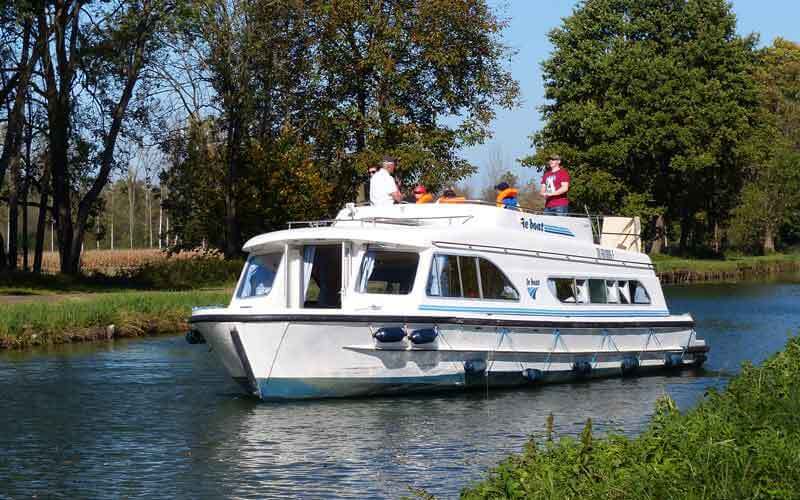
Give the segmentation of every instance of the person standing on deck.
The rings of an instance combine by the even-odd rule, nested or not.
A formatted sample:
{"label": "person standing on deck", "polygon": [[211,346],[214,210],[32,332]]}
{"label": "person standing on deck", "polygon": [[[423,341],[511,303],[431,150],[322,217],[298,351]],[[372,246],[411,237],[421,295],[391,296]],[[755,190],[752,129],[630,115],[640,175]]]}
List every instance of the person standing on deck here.
{"label": "person standing on deck", "polygon": [[402,201],[403,197],[399,190],[396,182],[392,175],[396,167],[396,160],[391,157],[384,157],[382,161],[382,168],[373,175],[370,180],[370,201],[372,205],[379,206],[393,205],[396,202]]}
{"label": "person standing on deck", "polygon": [[549,158],[549,171],[544,174],[542,178],[540,194],[545,198],[545,204],[544,215],[564,215],[568,214],[569,208],[569,200],[567,194],[570,182],[570,175],[561,165],[561,156],[552,154]]}

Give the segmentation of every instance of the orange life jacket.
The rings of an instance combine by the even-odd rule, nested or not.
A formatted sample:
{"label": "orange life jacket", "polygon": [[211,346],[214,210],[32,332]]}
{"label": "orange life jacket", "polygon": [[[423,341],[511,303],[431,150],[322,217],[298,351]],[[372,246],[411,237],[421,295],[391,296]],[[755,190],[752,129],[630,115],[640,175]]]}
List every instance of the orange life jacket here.
{"label": "orange life jacket", "polygon": [[499,193],[496,198],[496,204],[499,208],[504,206],[503,200],[507,198],[516,198],[518,195],[518,189],[514,188],[507,188]]}
{"label": "orange life jacket", "polygon": [[416,201],[417,204],[428,203],[432,203],[434,200],[433,195],[429,193],[425,193],[418,199]]}
{"label": "orange life jacket", "polygon": [[449,197],[451,198],[440,197],[437,202],[438,203],[464,203],[466,200],[466,198],[462,196],[458,196],[460,197]]}

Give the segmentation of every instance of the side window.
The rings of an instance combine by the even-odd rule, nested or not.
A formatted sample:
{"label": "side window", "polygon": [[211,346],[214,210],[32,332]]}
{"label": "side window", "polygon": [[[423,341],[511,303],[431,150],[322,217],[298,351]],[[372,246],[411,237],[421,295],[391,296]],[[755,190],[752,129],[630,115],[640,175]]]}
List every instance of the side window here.
{"label": "side window", "polygon": [[255,297],[265,296],[270,293],[282,256],[282,252],[278,252],[268,254],[251,256],[247,262],[240,287],[237,293],[237,297],[241,299]]}
{"label": "side window", "polygon": [[590,302],[593,303],[603,304],[607,303],[606,284],[606,280],[589,279],[589,290]]}
{"label": "side window", "polygon": [[436,254],[433,258],[430,273],[427,285],[427,293],[430,296],[443,297],[462,297],[458,266],[458,260],[456,256],[440,255]]}
{"label": "side window", "polygon": [[644,287],[640,282],[636,281],[630,281],[631,295],[633,299],[633,304],[650,304],[651,300],[648,293]]}
{"label": "side window", "polygon": [[410,293],[416,274],[420,254],[409,252],[385,251],[381,250],[368,250],[362,262],[360,276],[358,282],[358,289],[359,293],[382,294],[391,294],[404,295]]}
{"label": "side window", "polygon": [[588,284],[588,280],[582,279],[575,279],[575,293],[578,299],[578,303],[589,303]]}
{"label": "side window", "polygon": [[616,281],[610,280],[606,280],[606,294],[608,303],[619,303],[619,292]]}
{"label": "side window", "polygon": [[517,290],[503,273],[496,266],[486,259],[479,258],[480,275],[483,294],[483,299],[502,300],[519,300],[519,295]]}
{"label": "side window", "polygon": [[476,258],[460,256],[458,258],[460,271],[463,295],[464,298],[481,298],[477,269]]}
{"label": "side window", "polygon": [[439,297],[454,297],[472,299],[519,300],[519,294],[510,281],[497,267],[487,260],[478,257],[443,255],[436,254],[433,259],[426,290],[428,296]]}
{"label": "side window", "polygon": [[554,291],[556,296],[559,301],[569,303],[577,303],[577,296],[574,285],[574,280],[569,278],[555,278],[549,280],[551,287]]}
{"label": "side window", "polygon": [[631,304],[631,297],[629,285],[629,281],[618,281],[618,290],[619,300],[621,304]]}

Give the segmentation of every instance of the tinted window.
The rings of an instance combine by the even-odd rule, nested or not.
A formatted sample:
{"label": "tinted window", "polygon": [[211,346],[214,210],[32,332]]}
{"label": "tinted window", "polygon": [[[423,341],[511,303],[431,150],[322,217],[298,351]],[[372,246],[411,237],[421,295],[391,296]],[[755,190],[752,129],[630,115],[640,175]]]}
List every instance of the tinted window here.
{"label": "tinted window", "polygon": [[507,300],[519,300],[519,295],[516,289],[502,272],[493,264],[486,259],[480,258],[479,260],[480,276],[484,299]]}
{"label": "tinted window", "polygon": [[246,298],[264,296],[270,293],[282,256],[282,252],[268,254],[251,256],[247,261],[241,284],[237,296],[239,298]]}
{"label": "tinted window", "polygon": [[606,285],[607,303],[619,303],[619,293],[616,281],[606,280]]}
{"label": "tinted window", "polygon": [[574,280],[569,278],[557,278],[553,279],[550,279],[550,283],[554,286],[556,296],[560,302],[575,303],[576,301],[576,295],[574,285]]}
{"label": "tinted window", "polygon": [[519,294],[505,275],[495,266],[490,262],[481,258],[469,256],[450,256],[436,254],[433,259],[427,286],[427,292],[428,296],[445,297],[461,297],[470,299],[519,300]]}
{"label": "tinted window", "polygon": [[462,291],[465,298],[481,298],[478,280],[478,276],[476,259],[473,257],[468,257],[458,256],[461,276]]}
{"label": "tinted window", "polygon": [[432,261],[431,269],[427,286],[427,294],[431,296],[446,297],[462,297],[461,290],[457,259],[455,256],[439,255],[435,255]]}
{"label": "tinted window", "polygon": [[418,253],[368,250],[363,260],[358,285],[358,291],[362,293],[387,294],[408,294],[412,289],[418,266],[419,258]]}
{"label": "tinted window", "polygon": [[606,280],[601,280],[589,279],[589,295],[591,303],[597,303],[604,304],[607,302],[606,285]]}
{"label": "tinted window", "polygon": [[630,304],[631,302],[630,288],[629,287],[628,281],[618,281],[618,288],[619,302],[622,304]]}
{"label": "tinted window", "polygon": [[630,281],[631,293],[632,298],[634,304],[650,304],[651,302],[649,295],[643,285],[637,281]]}

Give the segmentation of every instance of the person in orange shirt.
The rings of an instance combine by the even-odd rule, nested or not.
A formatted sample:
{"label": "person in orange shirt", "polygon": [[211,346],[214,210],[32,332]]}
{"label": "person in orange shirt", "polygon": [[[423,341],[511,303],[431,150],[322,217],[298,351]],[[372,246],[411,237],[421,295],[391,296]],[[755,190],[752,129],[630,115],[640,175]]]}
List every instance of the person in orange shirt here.
{"label": "person in orange shirt", "polygon": [[414,196],[416,204],[429,203],[433,203],[433,196],[429,193],[428,193],[426,188],[422,185],[417,185],[413,191]]}

